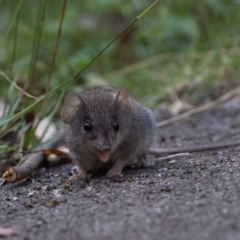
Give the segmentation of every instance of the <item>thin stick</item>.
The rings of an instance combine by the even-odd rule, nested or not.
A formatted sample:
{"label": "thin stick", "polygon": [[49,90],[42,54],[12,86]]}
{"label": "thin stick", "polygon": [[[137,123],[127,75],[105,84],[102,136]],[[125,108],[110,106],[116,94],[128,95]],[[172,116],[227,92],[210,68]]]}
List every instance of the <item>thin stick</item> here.
{"label": "thin stick", "polygon": [[29,176],[34,170],[38,169],[40,164],[42,163],[44,159],[43,154],[42,152],[38,152],[36,153],[32,153],[26,161],[21,165],[17,167],[14,167],[9,169],[4,173],[2,177],[7,183],[11,183],[16,182],[25,178]]}
{"label": "thin stick", "polygon": [[166,148],[151,148],[148,153],[151,154],[155,155],[172,154],[184,153],[188,152],[189,153],[206,151],[210,151],[227,148],[234,147],[239,147],[240,145],[240,141],[236,141],[234,142],[230,142],[214,144],[202,145],[198,146],[186,147]]}
{"label": "thin stick", "polygon": [[193,115],[200,112],[210,109],[227,100],[240,93],[240,86],[233,90],[223,95],[215,100],[208,103],[204,105],[194,109],[188,111],[184,113],[178,115],[171,118],[157,123],[156,125],[157,127],[161,127],[177,121]]}
{"label": "thin stick", "polygon": [[[38,169],[41,164],[43,164],[46,166],[54,166],[68,163],[72,161],[72,160],[69,156],[69,151],[67,148],[59,146],[58,149],[47,149],[32,151],[28,151],[24,152],[24,151],[21,153],[31,153],[27,159],[22,165],[9,168],[8,170],[3,173],[2,180],[0,177],[0,186],[4,184],[4,182],[11,183],[13,183],[21,180],[30,176],[33,171]],[[48,156],[48,158],[44,157]]]}
{"label": "thin stick", "polygon": [[179,153],[177,154],[169,155],[164,157],[156,158],[155,161],[163,160],[168,159],[175,158],[176,157],[189,155],[189,153]]}

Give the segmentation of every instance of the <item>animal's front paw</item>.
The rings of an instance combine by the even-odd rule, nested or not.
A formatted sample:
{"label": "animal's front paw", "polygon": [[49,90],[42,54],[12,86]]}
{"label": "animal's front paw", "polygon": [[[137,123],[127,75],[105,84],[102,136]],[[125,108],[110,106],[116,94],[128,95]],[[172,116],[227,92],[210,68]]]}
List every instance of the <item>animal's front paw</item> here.
{"label": "animal's front paw", "polygon": [[83,172],[78,172],[80,173],[76,173],[72,175],[69,179],[69,181],[74,181],[83,180],[87,178],[87,173]]}
{"label": "animal's front paw", "polygon": [[107,172],[106,177],[108,178],[112,178],[116,177],[120,175],[124,166],[124,161],[120,158],[118,158],[115,162],[111,169]]}
{"label": "animal's front paw", "polygon": [[121,175],[122,169],[118,170],[120,169],[115,169],[113,168],[109,170],[106,175],[107,178],[114,178]]}
{"label": "animal's front paw", "polygon": [[80,163],[79,162],[78,166],[73,167],[73,174],[70,178],[69,180],[72,181],[76,181],[82,179],[82,180],[87,178],[88,171],[84,165]]}

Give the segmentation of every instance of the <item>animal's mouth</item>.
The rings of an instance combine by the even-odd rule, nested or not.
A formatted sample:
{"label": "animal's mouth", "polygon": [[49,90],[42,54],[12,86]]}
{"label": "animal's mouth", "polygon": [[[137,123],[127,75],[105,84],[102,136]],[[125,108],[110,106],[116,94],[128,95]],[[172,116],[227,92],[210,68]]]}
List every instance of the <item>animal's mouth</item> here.
{"label": "animal's mouth", "polygon": [[110,156],[110,151],[109,150],[105,150],[101,151],[102,150],[97,150],[97,153],[99,157],[102,162],[107,162],[109,160]]}

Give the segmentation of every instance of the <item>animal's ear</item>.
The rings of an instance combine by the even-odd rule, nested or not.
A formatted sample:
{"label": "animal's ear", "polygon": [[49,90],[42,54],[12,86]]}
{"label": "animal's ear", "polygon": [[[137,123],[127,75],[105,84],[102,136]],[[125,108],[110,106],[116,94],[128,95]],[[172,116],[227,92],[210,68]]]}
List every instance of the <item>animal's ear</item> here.
{"label": "animal's ear", "polygon": [[131,104],[130,102],[128,93],[126,89],[122,88],[118,91],[115,102],[117,106],[118,107],[123,109],[128,113],[132,112],[131,111]]}
{"label": "animal's ear", "polygon": [[61,114],[61,118],[66,124],[71,125],[73,118],[77,111],[82,107],[83,107],[84,103],[80,95],[75,93],[69,92],[65,97],[63,106]]}

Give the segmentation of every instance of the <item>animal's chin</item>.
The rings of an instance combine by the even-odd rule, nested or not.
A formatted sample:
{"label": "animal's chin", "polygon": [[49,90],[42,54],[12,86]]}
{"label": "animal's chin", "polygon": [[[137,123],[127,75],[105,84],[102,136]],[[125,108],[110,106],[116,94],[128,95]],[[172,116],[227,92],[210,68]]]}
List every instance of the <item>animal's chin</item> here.
{"label": "animal's chin", "polygon": [[101,162],[107,162],[108,161],[110,157],[110,153],[112,152],[108,151],[103,151],[97,150],[97,154]]}

